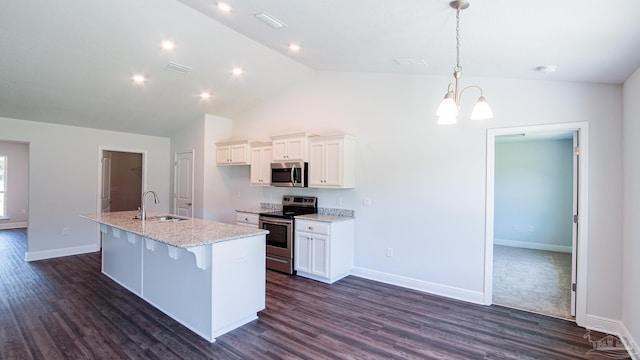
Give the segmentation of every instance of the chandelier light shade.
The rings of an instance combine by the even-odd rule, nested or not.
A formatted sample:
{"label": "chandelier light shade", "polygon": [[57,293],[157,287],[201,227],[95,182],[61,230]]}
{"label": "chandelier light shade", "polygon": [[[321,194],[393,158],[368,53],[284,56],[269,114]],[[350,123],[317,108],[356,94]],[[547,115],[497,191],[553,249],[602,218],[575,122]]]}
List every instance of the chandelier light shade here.
{"label": "chandelier light shade", "polygon": [[449,84],[447,92],[444,98],[437,109],[436,115],[438,118],[438,124],[447,125],[457,123],[457,116],[461,107],[461,96],[466,90],[473,89],[479,89],[480,95],[474,108],[471,115],[471,120],[484,120],[493,118],[493,112],[486,100],[480,87],[474,85],[465,87],[459,93],[459,80],[461,76],[462,70],[460,63],[460,11],[469,7],[469,2],[465,0],[457,0],[450,2],[450,6],[456,10],[456,65],[453,73],[455,81],[453,84]]}

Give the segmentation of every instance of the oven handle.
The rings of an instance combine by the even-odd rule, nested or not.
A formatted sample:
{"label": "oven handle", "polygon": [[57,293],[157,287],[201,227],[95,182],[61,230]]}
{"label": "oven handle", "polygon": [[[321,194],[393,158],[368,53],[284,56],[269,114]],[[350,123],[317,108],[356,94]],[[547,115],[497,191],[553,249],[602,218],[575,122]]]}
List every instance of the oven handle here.
{"label": "oven handle", "polygon": [[259,218],[259,221],[262,223],[267,223],[281,225],[290,225],[292,224],[291,220],[280,220],[272,218],[267,219],[263,218]]}
{"label": "oven handle", "polygon": [[292,164],[291,173],[291,181],[292,185],[295,185],[295,171],[296,167],[295,164]]}

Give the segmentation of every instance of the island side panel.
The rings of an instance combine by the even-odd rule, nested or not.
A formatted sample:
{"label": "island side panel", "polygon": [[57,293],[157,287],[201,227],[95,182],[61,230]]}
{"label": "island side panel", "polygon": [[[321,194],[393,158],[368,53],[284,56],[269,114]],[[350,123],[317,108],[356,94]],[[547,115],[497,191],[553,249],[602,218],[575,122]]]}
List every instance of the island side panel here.
{"label": "island side panel", "polygon": [[144,259],[143,268],[143,288],[142,297],[148,302],[199,335],[210,341],[214,341],[211,330],[211,290],[212,286],[211,269],[211,245],[202,245],[193,248],[204,249],[202,263],[204,270],[197,267],[195,255],[185,249],[169,245],[146,238],[143,248]]}
{"label": "island side panel", "polygon": [[214,243],[212,250],[213,286],[212,290],[213,304],[212,322],[213,326],[213,337],[219,336],[251,321],[257,319],[257,313],[265,308],[266,272],[265,235],[257,235],[255,236]]}
{"label": "island side panel", "polygon": [[106,233],[102,232],[102,272],[122,286],[139,296],[141,295],[142,287],[142,239],[136,235],[110,226],[106,226]]}

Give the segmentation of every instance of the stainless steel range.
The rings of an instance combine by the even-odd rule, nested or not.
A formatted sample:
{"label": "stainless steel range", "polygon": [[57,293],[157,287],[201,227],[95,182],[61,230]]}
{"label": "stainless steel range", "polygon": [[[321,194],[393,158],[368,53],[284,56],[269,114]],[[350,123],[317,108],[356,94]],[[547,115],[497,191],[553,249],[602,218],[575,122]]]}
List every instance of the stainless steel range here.
{"label": "stainless steel range", "polygon": [[298,215],[317,213],[317,197],[283,195],[282,203],[282,211],[263,212],[259,214],[259,227],[270,231],[266,238],[266,268],[290,274],[294,274],[293,263],[295,222],[294,217]]}

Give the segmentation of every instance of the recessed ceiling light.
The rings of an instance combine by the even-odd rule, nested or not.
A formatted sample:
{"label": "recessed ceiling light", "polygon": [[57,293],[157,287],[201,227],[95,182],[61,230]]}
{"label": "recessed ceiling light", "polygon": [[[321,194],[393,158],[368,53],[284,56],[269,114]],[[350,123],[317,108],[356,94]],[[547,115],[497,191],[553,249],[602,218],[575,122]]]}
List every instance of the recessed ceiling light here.
{"label": "recessed ceiling light", "polygon": [[232,8],[229,4],[222,2],[218,2],[217,4],[217,8],[221,11],[227,13],[231,12]]}
{"label": "recessed ceiling light", "polygon": [[243,69],[238,67],[236,67],[232,69],[232,73],[234,76],[238,76],[242,75],[243,71]]}
{"label": "recessed ceiling light", "polygon": [[200,98],[203,100],[209,100],[211,97],[211,93],[207,91],[204,91],[200,93]]}
{"label": "recessed ceiling light", "polygon": [[161,45],[164,50],[172,51],[175,47],[175,45],[172,41],[168,40],[164,40]]}
{"label": "recessed ceiling light", "polygon": [[132,79],[134,83],[140,84],[144,83],[147,80],[145,76],[140,74],[137,74],[133,75],[131,79]]}
{"label": "recessed ceiling light", "polygon": [[298,52],[301,48],[298,44],[292,43],[290,43],[289,46],[288,46],[290,50],[294,52]]}
{"label": "recessed ceiling light", "polygon": [[286,27],[286,25],[282,22],[271,15],[265,12],[261,12],[259,13],[255,13],[254,16],[263,22],[275,29]]}

